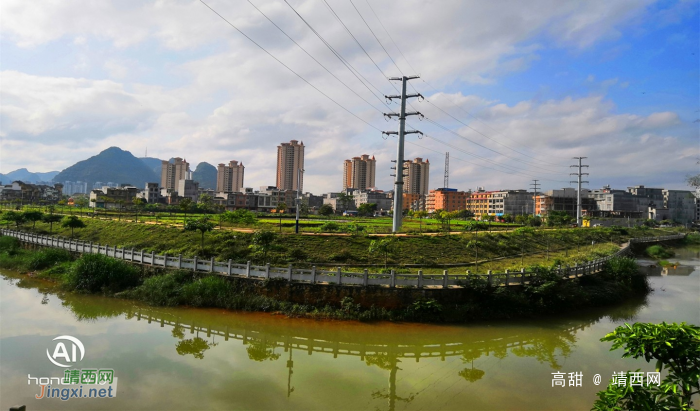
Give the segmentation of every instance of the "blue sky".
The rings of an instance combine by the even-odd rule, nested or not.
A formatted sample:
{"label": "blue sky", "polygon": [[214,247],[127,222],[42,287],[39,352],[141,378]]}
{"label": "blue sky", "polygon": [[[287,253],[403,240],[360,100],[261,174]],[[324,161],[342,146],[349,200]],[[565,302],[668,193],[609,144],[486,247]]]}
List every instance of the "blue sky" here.
{"label": "blue sky", "polygon": [[[684,189],[684,176],[698,172],[700,153],[700,92],[699,1],[617,1],[439,2],[406,1],[397,9],[394,2],[373,0],[335,1],[328,3],[383,71],[377,69],[321,0],[296,0],[289,3],[382,94],[396,93],[383,75],[397,75],[397,69],[354,9],[353,3],[404,74],[418,69],[423,79],[412,82],[430,101],[411,104],[451,133],[427,121],[410,123],[429,135],[425,138],[408,137],[407,157],[430,158],[432,189],[442,185],[444,151],[451,151],[451,186],[466,190],[482,186],[488,189],[525,188],[537,177],[546,189],[568,186],[571,156],[589,156],[591,189],[607,183],[620,188],[640,184]],[[0,5],[0,30],[2,98],[0,173],[26,167],[33,171],[60,170],[115,144],[141,157],[146,149],[157,158],[186,157],[190,163],[241,161],[246,165],[246,186],[274,185],[275,146],[293,138],[306,142],[306,189],[318,193],[340,189],[343,159],[366,153],[378,159],[377,188],[391,190],[390,161],[395,155],[395,139],[382,139],[378,130],[394,130],[398,124],[384,121],[379,111],[389,111],[333,55],[283,1],[257,0],[252,2],[333,73],[376,108],[355,96],[287,39],[248,3],[206,1],[210,6],[333,99],[371,125],[366,125],[314,90],[235,31],[199,1],[173,0],[154,2],[26,2],[10,0]],[[440,111],[436,106],[459,118],[461,124]],[[402,57],[392,38],[410,62]]]}

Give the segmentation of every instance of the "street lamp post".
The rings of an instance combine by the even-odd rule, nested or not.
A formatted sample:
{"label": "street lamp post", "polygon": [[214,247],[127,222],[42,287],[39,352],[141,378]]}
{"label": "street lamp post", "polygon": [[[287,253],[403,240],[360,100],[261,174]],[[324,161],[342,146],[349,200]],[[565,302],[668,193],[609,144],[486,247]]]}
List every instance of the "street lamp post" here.
{"label": "street lamp post", "polygon": [[299,168],[297,174],[297,184],[296,207],[296,214],[295,233],[298,234],[299,232],[300,208],[301,204],[300,190],[300,187],[303,169]]}

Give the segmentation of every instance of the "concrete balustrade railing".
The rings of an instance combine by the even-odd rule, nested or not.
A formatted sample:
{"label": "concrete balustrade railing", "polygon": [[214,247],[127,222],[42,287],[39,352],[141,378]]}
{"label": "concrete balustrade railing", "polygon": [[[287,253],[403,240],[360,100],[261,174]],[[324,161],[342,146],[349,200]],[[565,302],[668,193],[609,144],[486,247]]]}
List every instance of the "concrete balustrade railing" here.
{"label": "concrete balustrade railing", "polygon": [[[167,268],[182,269],[235,277],[259,279],[283,279],[293,282],[317,284],[330,284],[354,286],[373,286],[432,288],[448,288],[452,286],[459,286],[469,279],[479,278],[487,281],[491,286],[515,286],[527,284],[538,277],[538,273],[524,270],[511,272],[507,270],[503,273],[472,274],[468,271],[463,274],[454,274],[444,270],[442,274],[424,274],[421,269],[415,274],[388,273],[346,272],[339,268],[333,271],[319,270],[315,267],[308,269],[294,269],[291,264],[287,267],[272,267],[268,264],[262,266],[252,265],[250,261],[245,264],[232,263],[232,259],[222,263],[213,259],[183,258],[181,254],[176,256],[160,255],[142,250],[124,249],[96,243],[51,236],[46,236],[6,229],[0,229],[1,235],[14,237],[25,243],[68,250],[72,252],[94,254],[100,254],[135,263]],[[613,258],[630,254],[630,243],[643,243],[673,240],[685,238],[684,234],[636,238],[625,244],[614,254],[579,265],[558,268],[557,272],[562,278],[570,279],[598,273],[603,269],[605,262]]]}

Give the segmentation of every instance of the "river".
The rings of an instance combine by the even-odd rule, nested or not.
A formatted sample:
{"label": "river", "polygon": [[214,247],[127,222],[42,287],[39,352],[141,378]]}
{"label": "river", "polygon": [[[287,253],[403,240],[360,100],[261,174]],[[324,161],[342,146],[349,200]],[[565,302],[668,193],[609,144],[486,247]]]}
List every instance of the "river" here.
{"label": "river", "polygon": [[[339,322],[294,319],[263,313],[227,312],[219,309],[155,308],[117,299],[57,292],[53,284],[7,272],[0,279],[0,410],[24,403],[28,409],[101,410],[401,410],[588,410],[614,372],[632,370],[653,371],[653,365],[640,360],[622,359],[620,350],[609,352],[610,344],[598,340],[623,322],[681,322],[700,323],[700,250],[695,248],[678,250],[672,261],[681,263],[675,268],[641,268],[649,271],[654,291],[644,300],[631,301],[623,305],[537,320],[494,321],[461,326],[411,324]],[[46,352],[57,344],[53,339],[66,334],[80,339],[85,347],[85,356],[75,368],[113,369],[119,383],[115,398],[34,399],[41,389],[36,385],[28,385],[28,377],[63,377],[63,370],[50,362]],[[581,386],[551,387],[554,372],[582,374]],[[604,383],[594,384],[594,374],[601,374]]]}

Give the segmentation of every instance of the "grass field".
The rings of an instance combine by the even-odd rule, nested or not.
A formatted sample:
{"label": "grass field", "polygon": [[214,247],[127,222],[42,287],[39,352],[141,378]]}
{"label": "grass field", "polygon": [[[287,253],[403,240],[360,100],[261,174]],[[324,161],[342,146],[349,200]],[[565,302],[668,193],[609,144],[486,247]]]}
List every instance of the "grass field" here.
{"label": "grass field", "polygon": [[[205,235],[204,248],[200,246],[200,232],[184,231],[173,225],[140,223],[92,218],[82,218],[87,227],[75,230],[75,238],[123,248],[173,255],[213,257],[221,261],[231,259],[235,262],[252,261],[259,264],[268,262],[274,265],[293,264],[300,267],[314,265],[344,266],[353,271],[368,268],[375,272],[384,268],[385,257],[389,267],[405,272],[414,272],[421,268],[427,273],[440,272],[444,269],[457,272],[469,269],[473,272],[510,269],[515,270],[537,264],[549,264],[557,261],[563,264],[572,264],[612,253],[628,238],[649,235],[664,235],[674,231],[670,229],[626,229],[588,228],[545,230],[524,229],[507,231],[473,232],[448,235],[421,235],[395,236],[393,248],[387,255],[369,252],[371,242],[387,238],[367,235],[368,229],[356,235],[321,234],[295,235],[287,231],[277,236],[266,256],[252,245],[252,231],[267,228],[278,229],[263,222],[247,228],[249,232],[234,231],[226,225]],[[49,224],[37,221],[34,233],[49,234]],[[70,230],[54,223],[53,234],[70,237]],[[22,229],[31,231],[31,224],[25,224]],[[478,270],[476,264],[478,254]]]}

